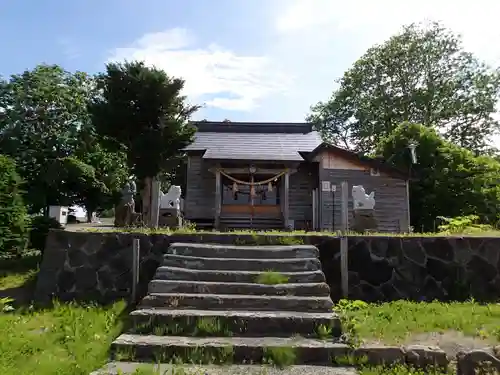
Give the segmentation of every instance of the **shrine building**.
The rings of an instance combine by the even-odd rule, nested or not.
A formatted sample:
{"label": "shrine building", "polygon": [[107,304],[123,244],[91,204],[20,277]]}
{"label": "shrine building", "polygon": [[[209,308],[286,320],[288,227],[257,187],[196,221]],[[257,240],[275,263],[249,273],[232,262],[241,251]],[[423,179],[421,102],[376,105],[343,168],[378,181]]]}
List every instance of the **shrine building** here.
{"label": "shrine building", "polygon": [[374,192],[375,205],[373,210],[378,232],[404,232],[409,230],[409,209],[408,174],[393,168],[378,160],[363,157],[350,151],[324,143],[309,123],[267,123],[219,122],[200,121],[192,123],[197,129],[194,142],[185,149],[188,157],[184,202],[184,218],[202,227],[208,227],[224,230],[240,228],[267,229],[301,229],[318,231],[325,230],[340,230],[341,202],[341,183],[346,180],[349,191],[349,216],[351,221],[353,214],[351,187],[362,184],[367,194]]}

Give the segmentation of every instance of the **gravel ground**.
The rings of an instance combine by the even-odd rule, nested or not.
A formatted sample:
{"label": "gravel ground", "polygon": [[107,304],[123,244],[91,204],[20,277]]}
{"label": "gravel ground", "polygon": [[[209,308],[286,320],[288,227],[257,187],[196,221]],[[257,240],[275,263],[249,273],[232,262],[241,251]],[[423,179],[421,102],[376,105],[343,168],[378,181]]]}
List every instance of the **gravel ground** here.
{"label": "gravel ground", "polygon": [[87,223],[71,224],[67,224],[65,228],[65,230],[72,232],[85,231],[83,230],[90,229],[109,229],[114,228],[114,219],[112,218],[101,218],[99,223]]}
{"label": "gravel ground", "polygon": [[[175,366],[174,370],[171,365],[160,365],[160,371],[155,372],[151,371],[151,375],[247,375],[357,375],[357,372],[351,368],[312,366],[292,366],[281,369],[269,366],[251,365],[210,366]],[[157,368],[154,364],[150,366],[144,364],[125,362],[113,362],[101,369],[89,375],[118,375],[116,374],[131,375],[138,368],[152,369]]]}

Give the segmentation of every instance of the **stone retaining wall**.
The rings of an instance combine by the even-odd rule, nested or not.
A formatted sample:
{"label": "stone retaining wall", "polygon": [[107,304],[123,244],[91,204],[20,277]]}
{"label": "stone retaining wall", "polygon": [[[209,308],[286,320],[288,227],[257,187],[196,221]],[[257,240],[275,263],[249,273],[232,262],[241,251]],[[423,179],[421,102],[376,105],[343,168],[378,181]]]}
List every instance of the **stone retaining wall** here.
{"label": "stone retaining wall", "polygon": [[[129,297],[131,288],[132,242],[134,238],[140,238],[140,282],[138,290],[138,299],[146,293],[147,285],[160,263],[162,254],[171,242],[199,242],[231,244],[285,244],[293,242],[316,245],[320,251],[320,259],[334,300],[341,298],[340,281],[340,238],[319,235],[297,236],[222,234],[197,234],[149,235],[133,233],[101,232],[72,232],[57,230],[49,234],[36,288],[35,297],[38,301],[46,301],[54,297],[64,300],[91,300],[105,303],[116,299]],[[426,300],[462,300],[472,297],[478,300],[500,299],[500,238],[390,237],[349,237],[349,298],[370,301],[383,301],[399,299]]]}
{"label": "stone retaining wall", "polygon": [[470,297],[483,301],[500,299],[500,238],[458,237],[350,237],[349,242],[349,290],[351,298],[372,301],[404,299],[427,301],[432,300],[465,300]]}

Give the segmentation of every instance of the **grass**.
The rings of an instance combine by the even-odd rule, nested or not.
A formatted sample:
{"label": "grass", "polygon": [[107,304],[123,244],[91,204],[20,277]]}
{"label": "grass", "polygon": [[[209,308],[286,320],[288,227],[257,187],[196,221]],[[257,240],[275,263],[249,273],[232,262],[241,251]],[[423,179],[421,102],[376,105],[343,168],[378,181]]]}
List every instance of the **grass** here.
{"label": "grass", "polygon": [[0,270],[0,290],[2,290],[20,287],[22,286],[31,280],[36,276],[36,270],[17,271],[7,270]]}
{"label": "grass", "polygon": [[2,290],[21,287],[34,279],[38,270],[38,266],[41,259],[41,254],[38,252],[32,252],[25,256],[20,258],[6,257],[0,259],[0,290]]}
{"label": "grass", "polygon": [[255,280],[256,283],[259,284],[271,285],[284,284],[288,283],[289,279],[289,277],[279,272],[278,272],[270,270],[267,271],[262,273],[257,276]]}
{"label": "grass", "polygon": [[56,303],[53,308],[39,311],[18,311],[0,315],[0,329],[2,336],[0,343],[0,374],[26,375],[35,373],[40,375],[59,374],[87,374],[105,364],[108,357],[107,352],[112,340],[121,332],[121,326],[119,318],[125,308],[125,303],[121,302],[108,308],[79,306],[71,304],[62,304]]}
{"label": "grass", "polygon": [[[218,231],[212,230],[201,230],[191,227],[177,229],[163,228],[148,228],[144,227],[116,228],[111,227],[107,228],[96,228],[88,227],[86,228],[81,228],[81,231],[92,232],[113,232],[172,235],[177,234],[215,234],[228,235],[235,234],[255,236],[259,236],[263,235],[274,236],[292,237],[297,236],[339,236],[340,232],[292,230],[294,231],[268,230],[264,231],[248,230]],[[439,232],[428,232],[422,233],[418,232],[404,233],[393,233],[371,232],[360,233],[352,231],[346,233],[347,236],[364,236],[387,237],[458,237],[464,236],[467,237],[500,237],[500,230],[475,230],[471,231],[466,230],[454,232],[447,231]]]}
{"label": "grass", "polygon": [[[8,306],[0,312],[0,331],[2,336],[0,342],[0,374],[5,375],[55,375],[60,374],[87,375],[107,362],[110,343],[123,330],[121,317],[127,305],[121,301],[109,307],[85,306],[70,304],[55,303],[51,308],[39,309],[26,305],[13,309],[10,303],[11,298],[4,297],[2,307]],[[25,289],[24,294],[28,293],[37,271],[39,259],[39,255],[17,259],[1,259],[0,264],[0,295],[9,295],[13,289]],[[12,295],[16,298],[19,291]],[[19,301],[13,300],[14,306]],[[25,299],[29,301],[30,294]]]}
{"label": "grass", "polygon": [[389,344],[401,343],[419,334],[432,333],[444,333],[453,331],[461,333],[465,336],[486,340],[492,343],[500,342],[500,304],[480,304],[473,301],[459,303],[424,302],[418,303],[405,301],[377,304],[369,304],[359,301],[347,301],[343,300],[337,304],[336,309],[343,318],[346,330],[364,340],[369,341],[378,341]]}

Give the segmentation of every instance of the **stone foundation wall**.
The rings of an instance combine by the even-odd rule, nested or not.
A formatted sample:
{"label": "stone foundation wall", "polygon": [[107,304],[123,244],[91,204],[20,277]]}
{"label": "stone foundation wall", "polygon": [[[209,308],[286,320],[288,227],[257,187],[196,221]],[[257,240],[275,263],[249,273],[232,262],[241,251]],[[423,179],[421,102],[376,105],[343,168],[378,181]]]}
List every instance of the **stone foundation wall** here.
{"label": "stone foundation wall", "polygon": [[[334,300],[341,298],[340,279],[340,238],[319,235],[286,237],[271,235],[260,236],[235,234],[218,234],[148,235],[133,233],[52,231],[49,235],[37,282],[35,297],[38,301],[47,301],[54,297],[64,300],[90,300],[104,303],[121,298],[129,298],[131,289],[132,243],[134,238],[140,238],[140,280],[138,290],[138,299],[147,292],[147,285],[161,261],[163,253],[172,242],[199,242],[233,244],[274,244],[301,243],[316,245],[320,251],[320,259]],[[500,238],[396,237],[367,237],[349,237],[349,298],[370,301],[385,301],[399,299],[424,300],[463,300],[472,297],[478,300],[496,300],[500,298]]]}
{"label": "stone foundation wall", "polygon": [[496,300],[500,298],[500,238],[456,237],[409,237],[405,238],[377,237],[351,237],[349,241],[349,273],[350,297],[368,301],[404,299],[417,300],[464,300],[470,297],[480,300]]}

